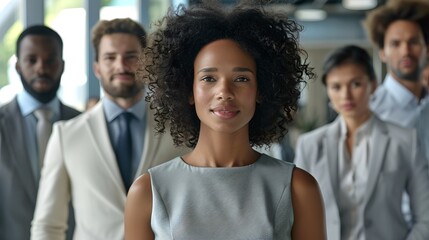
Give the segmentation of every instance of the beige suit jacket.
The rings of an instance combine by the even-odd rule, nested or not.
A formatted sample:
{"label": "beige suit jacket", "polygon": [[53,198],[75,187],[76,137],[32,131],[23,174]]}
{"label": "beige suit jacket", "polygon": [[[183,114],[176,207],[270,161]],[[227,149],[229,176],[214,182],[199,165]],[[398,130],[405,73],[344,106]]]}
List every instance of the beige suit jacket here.
{"label": "beige suit jacket", "polygon": [[[108,134],[108,130],[101,102],[90,111],[72,120],[57,123],[54,127],[53,133],[48,145],[40,185],[34,218],[31,231],[33,240],[44,240],[63,239],[66,228],[67,210],[67,203],[71,198],[74,208],[76,225],[74,239],[83,240],[89,240],[124,239],[123,221],[126,198],[125,190],[112,146]],[[154,132],[154,124],[153,114],[148,112],[146,132],[142,157],[135,177],[139,176],[149,168],[186,153],[190,149],[178,148],[174,147],[170,134],[159,135]]]}

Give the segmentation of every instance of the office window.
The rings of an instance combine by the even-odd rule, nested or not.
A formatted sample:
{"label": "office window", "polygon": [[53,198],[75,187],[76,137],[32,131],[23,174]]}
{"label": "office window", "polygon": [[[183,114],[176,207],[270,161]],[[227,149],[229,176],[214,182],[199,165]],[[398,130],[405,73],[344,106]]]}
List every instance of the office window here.
{"label": "office window", "polygon": [[85,24],[86,14],[84,8],[84,0],[64,0],[60,1],[52,0],[45,0],[45,24],[58,32],[62,38],[64,46],[63,53],[63,58],[65,62],[65,67],[61,82],[61,86],[58,93],[59,98],[66,104],[74,107],[78,109],[83,110],[86,97],[86,85],[87,79],[85,67],[86,62],[85,47]]}
{"label": "office window", "polygon": [[116,18],[126,18],[128,17],[134,20],[138,20],[138,17],[136,5],[136,0],[113,0],[109,1],[103,1],[100,11],[100,19],[106,20],[110,20]]}
{"label": "office window", "polygon": [[21,88],[20,80],[15,71],[15,66],[16,58],[14,57],[15,49],[15,41],[22,29],[22,23],[19,18],[19,2],[15,0],[0,0],[0,74],[0,105],[10,101]]}

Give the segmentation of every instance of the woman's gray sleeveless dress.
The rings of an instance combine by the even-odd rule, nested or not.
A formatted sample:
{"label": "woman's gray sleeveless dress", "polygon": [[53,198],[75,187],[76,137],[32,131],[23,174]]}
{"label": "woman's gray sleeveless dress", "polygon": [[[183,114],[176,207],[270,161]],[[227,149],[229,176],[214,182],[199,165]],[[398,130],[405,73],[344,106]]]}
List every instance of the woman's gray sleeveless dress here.
{"label": "woman's gray sleeveless dress", "polygon": [[293,212],[291,198],[291,178],[294,165],[287,162],[278,160],[263,154],[256,162],[248,166],[227,168],[194,167],[187,164],[179,157],[149,170],[152,183],[153,204],[151,222],[152,229],[156,239],[163,240],[173,239],[178,240],[268,240],[291,239],[291,230],[293,222]]}

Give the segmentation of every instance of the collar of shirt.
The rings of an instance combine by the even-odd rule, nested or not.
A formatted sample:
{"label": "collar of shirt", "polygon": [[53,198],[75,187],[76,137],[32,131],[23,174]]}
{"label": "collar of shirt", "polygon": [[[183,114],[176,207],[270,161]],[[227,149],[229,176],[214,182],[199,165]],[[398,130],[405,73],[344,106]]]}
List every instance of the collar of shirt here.
{"label": "collar of shirt", "polygon": [[[356,134],[355,140],[355,144],[357,144],[363,139],[366,137],[370,137],[372,131],[374,119],[374,115],[372,114],[370,118],[357,129]],[[340,130],[341,138],[344,139],[346,138],[347,133],[347,129],[345,121],[341,115],[340,118]]]}
{"label": "collar of shirt", "polygon": [[146,103],[144,99],[145,98],[143,98],[131,107],[127,109],[124,109],[108,98],[107,97],[103,97],[102,99],[103,107],[106,117],[106,118],[108,122],[112,122],[115,118],[123,112],[126,111],[133,113],[136,118],[140,121],[144,120],[146,109]]}
{"label": "collar of shirt", "polygon": [[420,100],[420,105],[424,105],[429,103],[429,93],[426,88],[423,88],[422,93],[422,98]]}
{"label": "collar of shirt", "polygon": [[21,91],[17,96],[17,101],[21,111],[22,116],[26,117],[27,116],[33,113],[34,111],[42,106],[44,106],[52,110],[54,114],[54,119],[59,119],[60,113],[60,102],[58,98],[56,97],[48,103],[44,104],[40,102],[33,97],[27,92],[25,91]]}
{"label": "collar of shirt", "polygon": [[390,94],[396,101],[396,103],[402,107],[408,106],[408,105],[412,104],[416,106],[419,105],[419,101],[417,99],[410,91],[397,81],[389,74],[387,74],[385,79],[383,83],[383,85]]}

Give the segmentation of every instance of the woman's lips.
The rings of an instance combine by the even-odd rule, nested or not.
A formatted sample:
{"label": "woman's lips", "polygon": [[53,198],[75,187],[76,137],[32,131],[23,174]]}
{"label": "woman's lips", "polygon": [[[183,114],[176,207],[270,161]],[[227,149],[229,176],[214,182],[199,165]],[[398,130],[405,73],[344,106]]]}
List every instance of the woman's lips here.
{"label": "woman's lips", "polygon": [[229,119],[235,117],[239,112],[239,110],[237,108],[233,107],[218,107],[211,110],[216,116],[217,116],[224,119]]}
{"label": "woman's lips", "polygon": [[347,104],[342,104],[341,107],[342,109],[348,111],[346,110],[350,110],[354,109],[355,105],[352,103],[345,103]]}

